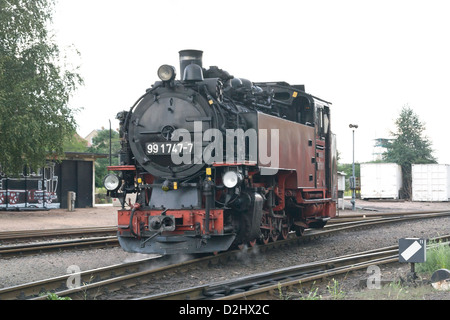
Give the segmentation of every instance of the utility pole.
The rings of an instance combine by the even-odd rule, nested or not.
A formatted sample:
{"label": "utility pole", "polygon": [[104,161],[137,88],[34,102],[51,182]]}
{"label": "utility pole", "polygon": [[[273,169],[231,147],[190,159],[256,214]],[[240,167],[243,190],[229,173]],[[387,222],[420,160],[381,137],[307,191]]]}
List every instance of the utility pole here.
{"label": "utility pole", "polygon": [[111,125],[111,121],[109,118],[109,165],[112,166],[112,134]]}
{"label": "utility pole", "polygon": [[354,124],[350,124],[349,127],[352,128],[353,140],[353,152],[352,171],[352,176],[350,180],[350,187],[352,190],[352,201],[351,199],[352,207],[353,212],[355,209],[355,191],[356,187],[355,170],[355,129],[359,128],[358,127],[358,125]]}

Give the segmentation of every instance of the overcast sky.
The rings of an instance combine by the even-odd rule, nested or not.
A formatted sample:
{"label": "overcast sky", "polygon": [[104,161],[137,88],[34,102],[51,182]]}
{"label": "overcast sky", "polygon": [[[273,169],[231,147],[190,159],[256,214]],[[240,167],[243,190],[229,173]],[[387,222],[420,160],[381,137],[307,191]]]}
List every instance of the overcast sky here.
{"label": "overcast sky", "polygon": [[355,134],[355,160],[361,162],[372,160],[374,138],[389,138],[389,132],[395,130],[394,122],[403,106],[407,105],[413,109],[427,128],[426,134],[433,144],[434,154],[440,163],[450,164],[450,147],[448,136],[450,102],[447,96],[450,86],[450,0],[407,1],[317,0],[312,1],[262,0],[229,0],[225,1],[199,0],[169,0],[159,1],[137,0],[58,0],[53,27],[58,40],[62,46],[73,45],[82,55],[78,58],[69,54],[69,61],[80,65],[85,84],[72,98],[71,107],[82,108],[77,117],[79,135],[85,136],[95,129],[108,128],[110,119],[114,128],[119,127],[114,115],[129,108],[157,79],[156,71],[161,64],[172,64],[179,70],[178,51],[185,49],[203,50],[203,67],[216,65],[233,75],[254,81],[285,81],[291,84],[305,84],[307,92],[332,103],[332,130],[337,136],[338,149],[343,162],[350,163],[352,159],[352,132],[348,124],[359,124]]}

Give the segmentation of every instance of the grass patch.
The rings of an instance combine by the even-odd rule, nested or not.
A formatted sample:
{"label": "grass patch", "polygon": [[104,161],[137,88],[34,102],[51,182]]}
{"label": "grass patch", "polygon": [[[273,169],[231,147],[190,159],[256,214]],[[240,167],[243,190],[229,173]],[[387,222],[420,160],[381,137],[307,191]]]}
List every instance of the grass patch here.
{"label": "grass patch", "polygon": [[446,244],[441,241],[437,242],[430,242],[427,248],[426,259],[426,263],[420,263],[416,264],[416,272],[429,275],[433,274],[436,270],[445,268],[446,269],[450,269],[450,245]]}
{"label": "grass patch", "polygon": [[359,300],[422,300],[426,299],[426,295],[433,291],[432,286],[420,286],[416,287],[406,286],[399,281],[397,282],[393,282],[387,285],[383,286],[379,289],[366,289],[356,293],[352,297],[352,299]]}
{"label": "grass patch", "polygon": [[73,300],[69,297],[61,297],[56,294],[57,293],[48,292],[44,294],[41,295],[47,295],[47,300]]}
{"label": "grass patch", "polygon": [[[279,294],[278,298],[281,300],[323,300],[321,299],[328,300],[341,300],[346,297],[346,293],[341,289],[341,285],[338,281],[333,278],[328,284],[326,287],[327,294],[323,297],[319,292],[319,287],[317,287],[315,281],[312,285],[309,291],[303,291],[303,289],[298,290],[298,292],[287,292],[282,288],[280,282],[278,285],[278,290]],[[299,283],[301,284],[301,280]]]}
{"label": "grass patch", "polygon": [[[422,285],[414,286],[407,283],[394,282],[379,289],[375,290],[363,290],[355,294],[354,299],[393,300],[421,300],[426,299],[426,295],[436,292],[430,285]],[[416,263],[415,269],[419,277],[419,282],[424,278],[430,278],[435,271],[443,268],[450,269],[450,246],[442,241],[436,242],[430,241],[427,247],[426,262],[422,263]]]}

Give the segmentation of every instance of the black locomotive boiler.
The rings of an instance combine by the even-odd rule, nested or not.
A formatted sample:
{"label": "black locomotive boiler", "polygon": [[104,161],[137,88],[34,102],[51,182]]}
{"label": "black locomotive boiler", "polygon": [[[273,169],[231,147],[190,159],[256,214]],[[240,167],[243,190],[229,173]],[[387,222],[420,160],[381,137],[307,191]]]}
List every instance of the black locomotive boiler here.
{"label": "black locomotive boiler", "polygon": [[[292,230],[300,236],[305,228],[321,228],[336,212],[337,189],[335,136],[331,132],[330,103],[306,93],[303,85],[291,85],[285,82],[255,82],[235,77],[215,66],[205,69],[202,65],[202,50],[184,50],[180,53],[180,80],[176,80],[176,69],[169,65],[162,65],[157,72],[160,79],[140,97],[130,110],[119,113],[121,142],[120,165],[108,167],[111,173],[106,176],[104,182],[109,195],[122,199],[122,207],[118,212],[118,238],[123,249],[130,252],[168,254],[220,252],[241,245],[264,243],[287,237]],[[127,194],[136,194],[135,203],[125,201]]]}

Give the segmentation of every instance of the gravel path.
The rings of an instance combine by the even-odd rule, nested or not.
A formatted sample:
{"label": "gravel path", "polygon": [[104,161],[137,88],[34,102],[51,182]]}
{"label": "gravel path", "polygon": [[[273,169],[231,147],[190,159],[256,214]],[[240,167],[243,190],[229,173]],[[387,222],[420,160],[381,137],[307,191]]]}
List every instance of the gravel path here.
{"label": "gravel path", "polygon": [[[411,237],[429,238],[450,233],[450,217],[392,224],[388,226],[354,231],[343,232],[327,237],[318,239],[290,249],[272,250],[268,253],[260,254],[243,254],[239,260],[220,266],[213,266],[207,269],[193,271],[188,274],[175,276],[168,280],[164,279],[142,290],[144,294],[151,294],[180,288],[180,283],[187,287],[265,271],[272,269],[319,260],[370,249],[398,244],[398,238]],[[5,287],[66,274],[68,266],[77,265],[82,271],[137,259],[143,259],[144,255],[127,253],[119,248],[111,248],[47,254],[17,258],[0,259],[0,287]],[[366,277],[365,271],[351,273],[338,280],[346,294],[346,299],[356,299],[360,298],[357,294],[362,290],[359,286],[360,279]],[[103,223],[97,218],[105,216],[107,221],[116,208],[110,208],[107,210],[99,209],[90,214],[80,217],[76,224],[85,225],[112,225],[109,223]],[[405,276],[409,269],[409,265],[397,264],[389,267],[381,267],[382,279],[397,279]],[[65,213],[55,213],[58,222],[54,224],[49,223],[52,212],[47,212],[39,221],[46,220],[46,227],[60,225]],[[421,298],[430,299],[450,299],[450,292],[436,292]],[[389,208],[383,208],[384,203],[378,203],[357,202],[359,207],[371,207],[378,206],[379,211],[389,211]],[[31,229],[40,223],[34,221],[28,225],[20,224],[17,229]],[[346,210],[339,212],[347,214],[368,212],[362,209],[355,212]],[[409,205],[408,211],[414,210],[411,203],[403,203],[402,209]],[[438,203],[439,210],[450,206],[446,203]],[[326,291],[323,285],[318,292],[326,297]],[[116,299],[128,298],[126,294],[114,297]],[[431,210],[434,206],[429,206],[420,210]],[[27,212],[27,219],[32,220],[38,217],[30,217]],[[4,228],[2,220],[2,213],[0,213],[0,222]],[[22,217],[15,217],[23,222]],[[9,223],[15,219],[9,218]],[[76,226],[71,223],[70,227]]]}

